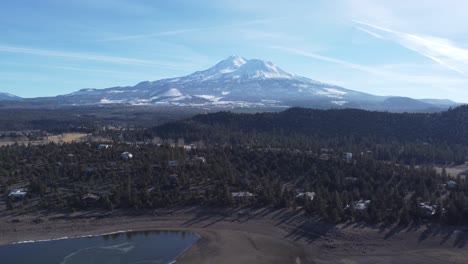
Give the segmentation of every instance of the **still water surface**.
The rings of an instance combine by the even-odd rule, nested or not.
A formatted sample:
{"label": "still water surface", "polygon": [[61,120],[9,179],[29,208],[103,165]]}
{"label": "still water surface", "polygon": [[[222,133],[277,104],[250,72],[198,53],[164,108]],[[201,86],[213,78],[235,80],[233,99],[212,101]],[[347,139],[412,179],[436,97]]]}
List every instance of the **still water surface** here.
{"label": "still water surface", "polygon": [[80,263],[93,264],[130,264],[160,263],[158,264],[170,263],[179,255],[200,238],[196,233],[181,231],[148,231],[146,232],[135,232],[119,233],[92,237],[76,238],[41,242],[14,244],[12,245],[0,246],[0,263],[5,264],[28,264],[32,263],[57,264],[76,264]]}

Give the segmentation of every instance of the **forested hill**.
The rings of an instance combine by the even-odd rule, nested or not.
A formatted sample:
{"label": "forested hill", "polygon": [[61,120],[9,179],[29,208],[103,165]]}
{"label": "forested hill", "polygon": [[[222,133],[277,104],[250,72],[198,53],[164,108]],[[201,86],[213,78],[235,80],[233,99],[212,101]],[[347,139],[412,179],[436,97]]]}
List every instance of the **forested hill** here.
{"label": "forested hill", "polygon": [[282,135],[286,136],[299,135],[312,136],[320,138],[346,137],[363,138],[373,137],[376,141],[385,140],[395,140],[401,142],[415,142],[459,144],[468,144],[468,106],[462,106],[445,112],[428,114],[420,113],[399,113],[377,112],[353,109],[335,110],[319,110],[300,108],[293,108],[277,113],[239,114],[224,112],[198,115],[190,119],[164,125],[154,129],[158,134],[169,136],[178,136],[191,138],[197,134],[242,133],[262,133]]}

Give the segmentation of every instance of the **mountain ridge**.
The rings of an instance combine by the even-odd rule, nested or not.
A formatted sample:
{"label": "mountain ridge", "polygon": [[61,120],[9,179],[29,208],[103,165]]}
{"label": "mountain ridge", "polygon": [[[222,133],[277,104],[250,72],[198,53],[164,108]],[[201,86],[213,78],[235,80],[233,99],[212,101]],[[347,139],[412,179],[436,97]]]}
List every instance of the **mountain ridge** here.
{"label": "mountain ridge", "polygon": [[18,96],[8,93],[0,92],[0,101],[17,101],[22,100],[22,98]]}
{"label": "mountain ridge", "polygon": [[295,106],[313,108],[353,108],[399,112],[406,111],[439,111],[457,105],[443,99],[425,99],[426,101],[413,99],[402,102],[402,97],[378,96],[341,87],[336,85],[325,83],[289,73],[269,61],[254,59],[249,59],[239,56],[233,55],[204,70],[196,71],[191,74],[179,77],[141,82],[133,86],[115,87],[100,89],[90,88],[82,89],[72,93],[50,97],[29,99],[25,101],[35,104],[53,103],[57,105],[87,105],[106,104],[172,106],[212,108],[234,108],[291,107]]}

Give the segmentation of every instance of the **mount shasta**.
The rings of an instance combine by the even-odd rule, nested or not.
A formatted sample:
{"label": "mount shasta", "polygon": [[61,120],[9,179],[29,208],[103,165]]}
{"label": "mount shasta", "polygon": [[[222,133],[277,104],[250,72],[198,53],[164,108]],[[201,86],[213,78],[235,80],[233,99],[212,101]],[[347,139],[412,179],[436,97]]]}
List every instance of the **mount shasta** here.
{"label": "mount shasta", "polygon": [[166,105],[216,108],[214,107],[250,107],[254,108],[263,107],[300,106],[314,108],[355,108],[375,110],[400,111],[436,111],[456,105],[453,101],[432,99],[419,100],[403,97],[377,96],[347,89],[334,85],[320,82],[304,77],[291,74],[274,65],[273,63],[256,59],[247,59],[237,56],[231,56],[206,70],[198,71],[186,76],[181,77],[142,82],[134,86],[99,89],[83,89],[73,93],[54,97],[28,99],[22,100],[37,104],[51,103],[63,105],[115,104],[138,105]]}

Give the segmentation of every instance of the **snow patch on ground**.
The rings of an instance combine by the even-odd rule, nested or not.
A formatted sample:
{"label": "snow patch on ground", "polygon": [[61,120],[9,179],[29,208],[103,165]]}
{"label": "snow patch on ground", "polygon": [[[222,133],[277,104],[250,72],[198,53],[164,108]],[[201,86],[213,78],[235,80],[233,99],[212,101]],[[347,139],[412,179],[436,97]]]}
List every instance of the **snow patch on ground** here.
{"label": "snow patch on ground", "polygon": [[175,88],[172,88],[170,89],[164,93],[158,96],[163,97],[176,97],[184,95],[179,91],[179,90]]}
{"label": "snow patch on ground", "polygon": [[195,95],[195,96],[208,100],[215,102],[220,100],[224,97],[219,97],[211,95]]}
{"label": "snow patch on ground", "polygon": [[101,104],[114,104],[123,103],[126,101],[122,100],[110,100],[106,98],[102,99],[100,101]]}
{"label": "snow patch on ground", "polygon": [[349,102],[342,100],[340,101],[330,101],[334,104],[339,105],[341,106]]}
{"label": "snow patch on ground", "polygon": [[325,88],[325,90],[326,90],[330,93],[339,95],[343,95],[347,94],[347,92],[340,90],[332,88]]}

